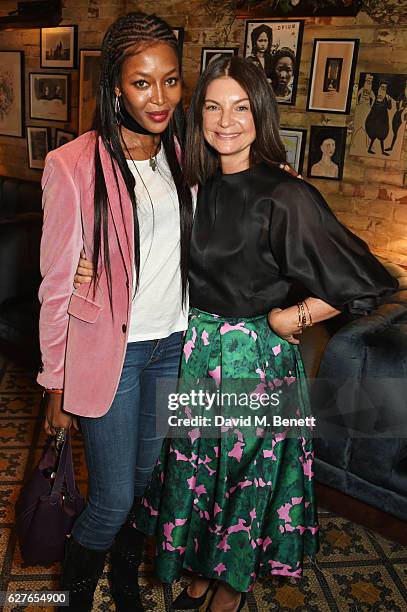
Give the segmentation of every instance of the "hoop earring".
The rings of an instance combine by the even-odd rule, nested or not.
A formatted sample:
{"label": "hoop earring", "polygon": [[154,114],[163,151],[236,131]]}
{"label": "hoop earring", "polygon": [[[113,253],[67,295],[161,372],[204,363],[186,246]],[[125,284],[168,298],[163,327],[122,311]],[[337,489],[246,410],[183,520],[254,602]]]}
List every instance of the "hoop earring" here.
{"label": "hoop earring", "polygon": [[120,98],[116,93],[114,100],[114,112],[117,126],[118,125],[120,125]]}

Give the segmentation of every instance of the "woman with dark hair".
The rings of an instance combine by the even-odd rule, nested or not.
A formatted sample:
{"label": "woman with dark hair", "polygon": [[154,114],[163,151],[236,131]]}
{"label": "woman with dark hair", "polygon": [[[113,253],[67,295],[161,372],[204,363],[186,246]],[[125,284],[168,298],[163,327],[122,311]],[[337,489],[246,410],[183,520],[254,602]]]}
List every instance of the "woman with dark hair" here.
{"label": "woman with dark hair", "polygon": [[[279,169],[286,157],[280,138],[276,100],[263,72],[242,58],[234,57],[213,61],[201,77],[193,95],[189,111],[183,169],[189,185],[200,184],[191,242],[189,283],[192,308],[182,356],[180,390],[189,393],[187,405],[177,413],[186,435],[167,439],[135,518],[134,527],[157,537],[157,572],[163,582],[173,582],[185,568],[196,576],[173,604],[174,609],[199,608],[205,601],[212,579],[218,585],[209,608],[212,612],[235,612],[244,606],[245,593],[253,587],[257,577],[273,575],[300,577],[304,555],[314,556],[318,549],[318,526],[313,484],[313,453],[310,414],[297,335],[312,324],[333,317],[340,311],[363,313],[375,307],[382,296],[394,290],[396,283],[368,250],[365,244],[339,223],[315,188]],[[210,408],[212,381],[217,392],[244,390],[247,403],[230,406],[219,404],[220,416],[233,414],[236,420],[227,421],[210,437],[211,426],[193,427],[192,418],[217,417]],[[242,420],[250,415],[250,401],[263,393],[268,401],[258,413],[264,424],[251,426]],[[275,426],[274,417],[288,415],[303,419],[306,424],[299,432]],[[196,403],[191,392],[204,391],[204,401]]]}
{"label": "woman with dark hair", "polygon": [[289,48],[285,47],[277,50],[272,57],[271,72],[272,70],[272,83],[277,102],[287,102],[291,101],[292,93],[292,89],[296,58],[294,52]]}
{"label": "woman with dark hair", "polygon": [[272,75],[272,52],[273,32],[271,28],[265,24],[261,24],[253,29],[251,33],[251,54],[246,59],[254,63],[258,66],[263,69],[268,79],[271,79]]}
{"label": "woman with dark hair", "polygon": [[[155,435],[156,382],[163,377],[177,379],[183,332],[187,326],[187,263],[193,211],[191,192],[182,179],[178,152],[184,141],[179,48],[171,27],[157,16],[134,12],[117,20],[106,33],[102,47],[102,65],[93,130],[48,155],[42,181],[44,216],[41,256],[40,331],[42,362],[38,382],[45,387],[47,433],[54,435],[60,428],[68,429],[77,414],[84,442],[89,475],[89,489],[87,505],[75,524],[67,546],[61,587],[70,592],[70,610],[91,610],[94,591],[110,547],[112,593],[118,610],[142,610],[136,578],[144,537],[130,526],[133,502],[142,496],[162,444],[162,437]],[[83,285],[72,294],[72,281],[81,249],[92,261],[96,273],[91,285]]]}

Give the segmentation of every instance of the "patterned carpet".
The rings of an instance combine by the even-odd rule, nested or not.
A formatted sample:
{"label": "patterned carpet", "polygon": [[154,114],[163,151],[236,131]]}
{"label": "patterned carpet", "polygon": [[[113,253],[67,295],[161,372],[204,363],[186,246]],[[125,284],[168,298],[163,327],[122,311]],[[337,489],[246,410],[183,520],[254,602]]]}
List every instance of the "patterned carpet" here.
{"label": "patterned carpet", "polygon": [[[308,560],[302,581],[277,578],[260,581],[249,596],[244,610],[254,612],[292,611],[317,612],[379,612],[383,611],[402,612],[407,611],[407,548],[388,541],[343,518],[321,510],[321,549],[316,566]],[[13,527],[14,505],[19,488],[26,474],[30,472],[41,451],[44,439],[41,420],[39,416],[40,392],[34,381],[33,373],[0,357],[0,590],[42,590],[57,589],[59,566],[43,567],[25,567],[21,561]],[[149,545],[141,573],[142,593],[146,611],[169,611],[172,598],[183,588],[182,582],[171,587],[163,587],[154,578],[152,568],[152,545]],[[86,472],[79,437],[72,443],[77,480],[81,490],[86,491]],[[109,595],[108,583],[105,575],[97,590],[94,611],[115,610]],[[44,610],[48,608],[19,607],[14,610]]]}

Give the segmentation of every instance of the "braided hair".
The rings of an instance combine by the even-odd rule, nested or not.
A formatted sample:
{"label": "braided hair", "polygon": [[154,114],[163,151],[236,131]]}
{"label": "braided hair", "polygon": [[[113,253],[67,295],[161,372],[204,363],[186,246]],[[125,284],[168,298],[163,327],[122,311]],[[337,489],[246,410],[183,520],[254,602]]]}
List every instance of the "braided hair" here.
{"label": "braided hair", "polygon": [[[92,128],[100,138],[110,157],[123,219],[123,205],[119,185],[118,171],[122,176],[133,207],[134,225],[135,290],[139,285],[140,257],[140,240],[134,177],[128,166],[121,144],[120,128],[117,124],[114,106],[115,88],[120,82],[121,69],[126,58],[136,53],[141,48],[161,42],[168,44],[175,50],[180,65],[180,51],[177,40],[170,26],[156,15],[150,15],[140,12],[133,12],[121,17],[112,24],[105,34],[102,45],[102,65]],[[180,212],[180,260],[182,287],[182,299],[185,304],[187,292],[189,242],[193,216],[191,192],[184,182],[175,147],[175,137],[183,149],[185,121],[181,101],[177,106],[167,128],[161,135],[162,144],[177,192]],[[98,267],[101,259],[106,270],[110,303],[112,309],[112,282],[108,236],[108,195],[101,162],[99,148],[96,143],[94,159],[95,166],[93,251],[94,289],[99,280]]]}

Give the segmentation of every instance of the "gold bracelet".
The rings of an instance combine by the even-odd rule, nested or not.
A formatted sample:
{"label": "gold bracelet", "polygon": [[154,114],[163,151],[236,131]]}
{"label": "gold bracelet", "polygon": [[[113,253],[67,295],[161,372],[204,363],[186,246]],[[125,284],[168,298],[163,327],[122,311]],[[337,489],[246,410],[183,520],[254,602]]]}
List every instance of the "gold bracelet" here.
{"label": "gold bracelet", "polygon": [[55,389],[49,388],[51,389],[46,388],[45,390],[44,388],[44,393],[53,394],[62,395],[63,393],[63,389]]}
{"label": "gold bracelet", "polygon": [[309,323],[306,325],[309,327],[313,326],[313,323],[310,310],[308,305],[305,299],[303,303],[304,304],[308,312],[309,319]]}
{"label": "gold bracelet", "polygon": [[302,330],[306,325],[307,324],[305,311],[304,307],[303,302],[298,302],[297,306],[298,310],[298,328]]}

